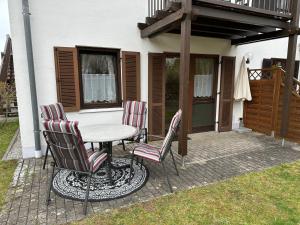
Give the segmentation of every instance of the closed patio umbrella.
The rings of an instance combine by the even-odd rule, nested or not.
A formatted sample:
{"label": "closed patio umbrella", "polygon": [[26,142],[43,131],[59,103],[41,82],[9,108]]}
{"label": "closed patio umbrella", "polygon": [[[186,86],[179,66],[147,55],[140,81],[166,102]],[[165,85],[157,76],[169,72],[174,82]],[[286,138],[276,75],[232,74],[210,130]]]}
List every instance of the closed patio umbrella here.
{"label": "closed patio umbrella", "polygon": [[237,100],[246,100],[251,101],[252,99],[250,88],[249,80],[248,77],[248,73],[247,68],[246,61],[245,57],[244,57],[241,64],[238,76],[235,83],[234,95],[234,99]]}

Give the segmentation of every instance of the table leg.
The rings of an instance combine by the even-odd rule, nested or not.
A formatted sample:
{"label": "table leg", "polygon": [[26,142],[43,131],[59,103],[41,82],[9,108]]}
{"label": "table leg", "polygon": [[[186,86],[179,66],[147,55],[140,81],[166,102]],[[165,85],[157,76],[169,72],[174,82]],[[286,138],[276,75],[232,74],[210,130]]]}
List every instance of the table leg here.
{"label": "table leg", "polygon": [[109,163],[111,168],[113,169],[117,169],[130,168],[130,164],[125,165],[121,166],[116,166],[112,164],[112,142],[107,142],[103,144],[107,147],[105,148],[107,148],[108,160]]}

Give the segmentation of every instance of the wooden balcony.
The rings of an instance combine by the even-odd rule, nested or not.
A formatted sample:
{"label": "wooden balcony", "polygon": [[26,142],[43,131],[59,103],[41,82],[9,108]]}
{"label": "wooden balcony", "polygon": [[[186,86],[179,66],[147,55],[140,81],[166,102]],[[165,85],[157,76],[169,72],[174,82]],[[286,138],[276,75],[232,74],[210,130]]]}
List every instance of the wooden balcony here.
{"label": "wooden balcony", "polygon": [[[292,33],[300,33],[299,28],[290,26],[290,22],[293,18],[293,1],[299,1],[297,0],[210,0],[193,0],[191,10],[192,21],[191,34],[193,36],[215,37],[216,38],[230,39],[233,45],[237,45],[259,41],[285,37]],[[138,26],[140,28],[142,37],[152,37],[163,32],[172,33],[180,33],[180,24],[186,15],[182,6],[181,1],[169,0],[148,0],[148,16],[145,23],[139,23]]]}
{"label": "wooden balcony", "polygon": [[238,45],[268,40],[286,37],[289,37],[287,58],[285,86],[283,97],[281,136],[285,138],[288,132],[288,126],[289,107],[291,100],[291,92],[289,91],[293,86],[293,75],[295,67],[295,60],[297,45],[297,40],[300,33],[299,26],[300,0],[205,0],[148,0],[148,16],[144,23],[138,23],[141,33],[141,38],[149,38],[162,33],[169,33],[180,34],[180,58],[179,91],[179,106],[182,110],[182,120],[179,135],[179,145],[178,153],[184,156],[187,154],[187,147],[188,121],[189,109],[188,105],[189,93],[190,55],[190,36],[200,36],[227,39],[231,40],[231,45]]}

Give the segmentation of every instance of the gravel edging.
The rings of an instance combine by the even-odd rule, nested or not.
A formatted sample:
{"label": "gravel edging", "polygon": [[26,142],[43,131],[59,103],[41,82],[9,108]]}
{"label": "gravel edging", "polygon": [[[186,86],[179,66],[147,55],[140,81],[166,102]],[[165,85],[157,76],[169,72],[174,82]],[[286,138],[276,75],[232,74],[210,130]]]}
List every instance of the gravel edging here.
{"label": "gravel edging", "polygon": [[4,160],[11,160],[7,158],[9,153],[12,149],[17,140],[18,136],[20,132],[19,128],[18,128],[15,133],[8,147],[7,148],[7,149],[2,159],[2,160],[6,161]]}

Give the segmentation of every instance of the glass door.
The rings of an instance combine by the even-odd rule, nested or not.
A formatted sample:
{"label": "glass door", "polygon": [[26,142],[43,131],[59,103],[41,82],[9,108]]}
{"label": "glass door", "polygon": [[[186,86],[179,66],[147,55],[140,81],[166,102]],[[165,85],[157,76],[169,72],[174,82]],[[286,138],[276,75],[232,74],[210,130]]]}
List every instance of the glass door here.
{"label": "glass door", "polygon": [[179,105],[179,72],[180,60],[178,56],[168,56],[166,57],[165,80],[166,78],[165,83],[166,84],[165,89],[165,128],[168,129],[172,118],[178,109]]}
{"label": "glass door", "polygon": [[193,91],[191,91],[192,105],[192,115],[191,122],[192,132],[197,132],[210,131],[215,129],[215,121],[216,99],[218,62],[218,56],[196,56],[198,55],[192,57],[191,64],[192,62],[191,84],[190,84]]}
{"label": "glass door", "polygon": [[[219,56],[213,55],[198,55],[194,54],[191,55],[190,80],[190,98],[188,99],[189,103],[189,133],[193,133],[198,132],[214,130],[215,122],[216,99],[218,66]],[[165,128],[168,129],[173,116],[179,108],[179,77],[180,61],[179,54],[166,54],[165,63]]]}

